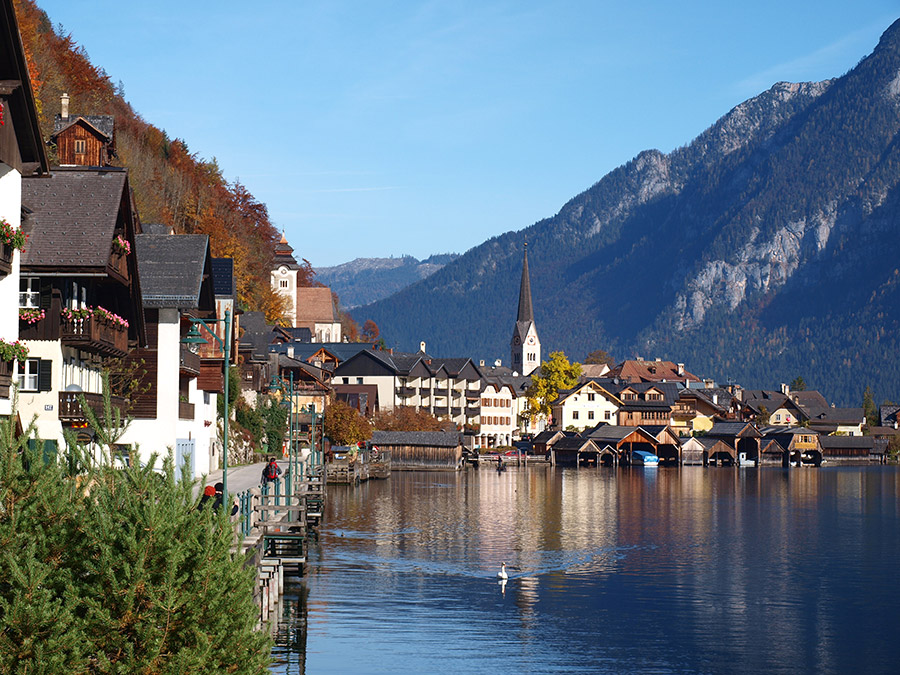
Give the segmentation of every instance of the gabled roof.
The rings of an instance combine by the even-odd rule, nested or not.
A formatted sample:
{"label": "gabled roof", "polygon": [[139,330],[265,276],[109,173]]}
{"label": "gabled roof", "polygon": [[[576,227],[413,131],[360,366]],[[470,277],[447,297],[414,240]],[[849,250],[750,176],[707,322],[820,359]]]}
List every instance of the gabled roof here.
{"label": "gabled roof", "polygon": [[594,439],[599,443],[606,442],[619,442],[631,434],[636,433],[643,436],[649,441],[656,441],[656,438],[640,427],[619,426],[602,424],[589,431],[582,432],[584,436]]}
{"label": "gabled roof", "polygon": [[560,438],[552,446],[553,451],[564,451],[575,452],[584,450],[587,447],[599,452],[599,447],[592,439],[576,436],[571,437]]}
{"label": "gabled roof", "polygon": [[70,115],[64,119],[60,114],[56,114],[54,121],[54,130],[51,134],[50,138],[52,139],[70,127],[80,122],[87,126],[108,141],[113,140],[115,117],[110,115]]}
{"label": "gabled roof", "polygon": [[780,436],[809,435],[822,436],[819,432],[813,429],[794,426],[790,427],[780,426],[769,426],[758,429],[764,438],[768,437],[772,437],[776,438]]}
{"label": "gabled roof", "polygon": [[559,391],[559,398],[552,404],[556,406],[560,405],[571,397],[580,394],[586,389],[592,392],[598,393],[617,405],[623,405],[622,401],[593,380],[589,380],[582,383],[571,389]]}
{"label": "gabled roof", "polygon": [[829,407],[828,402],[820,392],[813,390],[805,390],[803,391],[791,391],[789,395],[794,402],[801,407],[806,408],[822,408]]}
{"label": "gabled roof", "polygon": [[761,431],[756,428],[751,422],[716,422],[707,433],[707,436],[714,437],[726,437],[756,438],[760,437]]}
{"label": "gabled roof", "polygon": [[612,368],[610,372],[611,376],[635,382],[682,381],[688,380],[700,381],[699,377],[685,370],[683,366],[670,361],[656,360],[652,361],[640,360],[626,360]]}
{"label": "gabled roof", "polygon": [[400,445],[442,447],[453,448],[459,446],[459,432],[388,431],[374,431],[370,442],[375,445],[384,446]]}
{"label": "gabled roof", "polygon": [[127,172],[119,167],[100,170],[56,170],[47,178],[31,178],[22,181],[22,203],[30,210],[25,219],[24,226],[29,237],[21,264],[31,267],[77,268],[92,267],[106,267],[110,259],[113,236],[123,207],[129,208]]}
{"label": "gabled roof", "polygon": [[900,405],[890,404],[886,404],[881,406],[879,410],[880,422],[880,426],[887,427],[891,426],[900,420],[900,415],[897,413],[900,412]]}
{"label": "gabled roof", "polygon": [[297,301],[296,322],[317,322],[336,323],[338,320],[331,289],[327,287],[298,287],[297,292]]}
{"label": "gabled roof", "polygon": [[874,446],[875,439],[871,436],[830,436],[819,436],[819,443],[823,449],[867,449],[871,450]]}
{"label": "gabled roof", "polygon": [[[208,235],[159,235],[141,234],[136,236],[137,257],[144,307],[149,308],[207,309],[215,306],[209,277],[211,264]],[[204,292],[204,281],[206,281],[206,292]]]}

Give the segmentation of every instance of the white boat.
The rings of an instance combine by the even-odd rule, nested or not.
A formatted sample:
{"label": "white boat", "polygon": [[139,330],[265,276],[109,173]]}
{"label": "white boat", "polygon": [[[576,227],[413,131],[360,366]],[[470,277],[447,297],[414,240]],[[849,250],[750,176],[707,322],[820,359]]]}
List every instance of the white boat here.
{"label": "white boat", "polygon": [[657,467],[659,463],[659,457],[648,451],[633,450],[631,454],[631,465],[650,467]]}

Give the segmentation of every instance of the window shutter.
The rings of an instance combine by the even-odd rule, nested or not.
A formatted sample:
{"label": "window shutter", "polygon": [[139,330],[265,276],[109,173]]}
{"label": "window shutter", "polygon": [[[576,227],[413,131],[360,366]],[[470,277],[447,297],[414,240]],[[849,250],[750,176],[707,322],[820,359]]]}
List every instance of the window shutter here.
{"label": "window shutter", "polygon": [[39,359],[38,391],[48,391],[52,390],[52,361],[43,359]]}
{"label": "window shutter", "polygon": [[41,278],[39,283],[40,295],[39,307],[44,310],[48,310],[51,308],[52,284],[50,280]]}

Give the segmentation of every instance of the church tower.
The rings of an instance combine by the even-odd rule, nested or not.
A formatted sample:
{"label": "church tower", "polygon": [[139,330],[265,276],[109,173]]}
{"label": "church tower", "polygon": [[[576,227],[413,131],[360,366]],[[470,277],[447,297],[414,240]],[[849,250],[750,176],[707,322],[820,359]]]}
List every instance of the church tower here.
{"label": "church tower", "polygon": [[275,247],[275,255],[270,276],[271,285],[275,292],[286,297],[288,301],[287,313],[285,317],[291,326],[296,325],[297,311],[297,289],[299,265],[293,255],[293,249],[288,243],[283,232],[281,238]]}
{"label": "church tower", "polygon": [[531,375],[541,364],[540,342],[535,325],[531,293],[526,242],[524,254],[517,318],[510,345],[511,349],[511,368],[523,375]]}

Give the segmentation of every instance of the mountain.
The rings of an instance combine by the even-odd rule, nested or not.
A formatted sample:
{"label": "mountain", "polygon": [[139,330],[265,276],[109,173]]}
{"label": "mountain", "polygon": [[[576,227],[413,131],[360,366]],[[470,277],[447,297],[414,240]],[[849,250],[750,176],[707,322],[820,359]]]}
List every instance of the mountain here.
{"label": "mountain", "polygon": [[879,403],[884,397],[900,398],[900,84],[900,25],[898,21],[885,32],[873,53],[842,77],[819,83],[781,83],[736,107],[686,146],[667,154],[654,150],[643,152],[564,205],[559,213],[522,230],[491,238],[429,277],[390,297],[354,311],[357,319],[375,319],[388,343],[409,350],[425,339],[431,353],[507,360],[515,313],[523,246],[527,240],[536,320],[545,354],[560,348],[575,360],[600,347],[618,358],[640,355],[685,362],[693,372],[754,387],[775,386],[799,375],[839,405],[859,405],[864,386],[871,385]]}
{"label": "mountain", "polygon": [[456,253],[433,255],[422,261],[407,255],[396,258],[359,258],[337,266],[316,268],[317,280],[332,288],[340,296],[343,307],[350,309],[386,298],[415,282],[425,278],[439,270],[445,265],[459,257]]}

